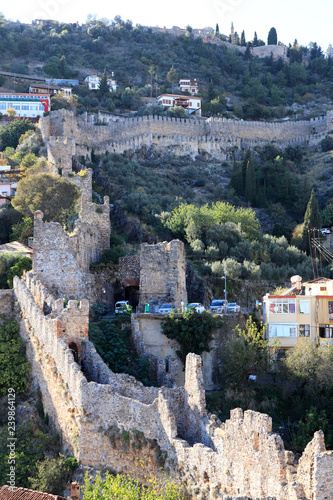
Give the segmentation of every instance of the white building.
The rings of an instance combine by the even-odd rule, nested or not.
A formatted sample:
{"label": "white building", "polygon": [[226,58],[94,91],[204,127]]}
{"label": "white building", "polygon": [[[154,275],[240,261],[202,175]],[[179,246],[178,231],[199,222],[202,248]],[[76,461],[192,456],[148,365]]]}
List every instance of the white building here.
{"label": "white building", "polygon": [[17,186],[16,174],[15,176],[13,170],[11,170],[11,166],[7,165],[0,164],[0,193],[3,197],[7,197],[9,198],[15,195]]}
{"label": "white building", "polygon": [[50,96],[45,94],[15,93],[0,93],[0,112],[4,115],[8,115],[8,110],[13,108],[15,112],[15,116],[31,118],[34,118],[38,116],[43,116],[44,112],[48,112],[50,109]]}
{"label": "white building", "polygon": [[201,103],[202,99],[198,97],[178,95],[174,94],[161,94],[157,99],[158,104],[162,105],[164,108],[168,109],[174,106],[180,106],[184,108],[187,114],[193,114],[201,116]]}
{"label": "white building", "polygon": [[193,95],[197,94],[199,90],[198,85],[198,83],[196,79],[193,80],[189,79],[181,79],[179,82],[179,88],[180,88],[182,92],[188,92],[192,95]]}
{"label": "white building", "polygon": [[[99,88],[101,78],[98,74],[94,74],[92,75],[88,75],[84,80],[84,81],[88,86],[90,91],[91,90],[98,90]],[[117,89],[117,83],[115,79],[114,78],[114,74],[112,71],[112,77],[108,78],[107,82],[110,90],[110,92],[115,92]]]}

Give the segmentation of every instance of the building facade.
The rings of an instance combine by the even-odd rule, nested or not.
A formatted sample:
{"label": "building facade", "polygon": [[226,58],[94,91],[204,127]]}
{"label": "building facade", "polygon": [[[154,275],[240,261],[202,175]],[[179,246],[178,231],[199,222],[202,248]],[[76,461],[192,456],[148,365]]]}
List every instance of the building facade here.
{"label": "building facade", "polygon": [[201,103],[202,99],[198,97],[191,96],[187,96],[172,94],[161,94],[157,99],[158,104],[162,105],[166,110],[174,106],[179,106],[184,108],[187,114],[194,114],[201,117]]}
{"label": "building facade", "polygon": [[[98,90],[100,84],[101,78],[99,75],[95,74],[93,75],[88,75],[84,80],[84,81],[88,86],[90,91],[91,90]],[[109,77],[107,80],[110,92],[115,92],[117,89],[117,83],[115,79],[114,78],[114,74],[112,71],[112,77]]]}
{"label": "building facade", "polygon": [[65,98],[70,98],[72,94],[72,90],[71,87],[62,86],[51,84],[41,84],[37,83],[35,84],[31,84],[29,87],[29,93],[36,94],[46,94],[52,96],[58,95]]}
{"label": "building facade", "polygon": [[199,92],[198,83],[196,79],[190,80],[192,79],[181,79],[179,82],[179,88],[180,88],[182,92],[188,92],[192,95],[195,95]]}
{"label": "building facade", "polygon": [[31,118],[34,118],[38,116],[43,116],[44,112],[50,111],[50,96],[45,94],[17,93],[0,93],[0,112],[4,115],[9,115],[8,110],[15,110],[15,116]]}
{"label": "building facade", "polygon": [[333,280],[326,278],[320,278],[304,283],[299,275],[291,278],[292,285],[291,288],[281,295],[271,295],[267,294],[264,298],[264,322],[268,324],[267,335],[271,344],[278,340],[280,349],[289,349],[293,347],[299,337],[306,337],[321,344],[329,342],[333,342]]}

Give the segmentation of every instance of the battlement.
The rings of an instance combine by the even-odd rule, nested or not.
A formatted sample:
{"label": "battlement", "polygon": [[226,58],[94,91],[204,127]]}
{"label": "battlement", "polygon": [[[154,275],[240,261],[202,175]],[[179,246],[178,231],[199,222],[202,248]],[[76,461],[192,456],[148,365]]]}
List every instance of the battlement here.
{"label": "battlement", "polygon": [[[283,149],[289,145],[317,145],[322,137],[333,131],[333,112],[329,111],[325,116],[321,116],[308,120],[294,120],[270,122],[250,121],[213,117],[206,119],[202,118],[186,119],[161,116],[146,116],[127,118],[109,114],[103,118],[104,114],[94,115],[85,114],[76,118],[73,112],[67,111],[63,113],[50,114],[50,122],[41,123],[43,137],[49,142],[50,156],[55,165],[63,167],[70,166],[71,155],[78,154],[89,156],[93,147],[97,154],[108,152],[123,153],[127,151],[136,150],[144,146],[152,146],[181,155],[189,154],[193,157],[198,154],[204,152],[219,160],[227,159],[230,151],[235,147],[246,149],[264,145],[272,142]],[[99,124],[101,119],[105,121],[104,125]]]}
{"label": "battlement", "polygon": [[[298,469],[292,453],[285,451],[281,437],[273,433],[271,417],[252,411],[232,410],[229,420],[222,424],[213,416],[206,414],[200,356],[189,354],[186,361],[185,387],[173,388],[145,387],[131,376],[111,372],[101,359],[92,344],[84,337],[78,339],[77,328],[87,323],[88,301],[81,301],[79,308],[76,301],[70,301],[66,309],[59,300],[54,302],[54,309],[46,316],[30,292],[29,287],[40,301],[40,284],[30,272],[25,279],[14,278],[14,294],[19,303],[24,321],[21,332],[27,343],[27,351],[42,391],[44,408],[61,433],[64,451],[75,453],[83,465],[112,468],[117,471],[130,471],[140,478],[136,463],[139,457],[158,475],[161,463],[187,484],[194,497],[199,490],[206,500],[223,495],[240,495],[252,498],[274,498],[281,500],[312,498],[323,500],[332,496],[333,453],[326,451],[322,433],[316,433],[300,459]],[[121,444],[121,435],[140,438],[140,450],[133,454],[130,447]],[[84,372],[74,359],[73,352],[69,347],[74,340],[82,346],[81,356]],[[59,323],[67,330],[59,337]],[[160,458],[151,453],[152,442]]]}

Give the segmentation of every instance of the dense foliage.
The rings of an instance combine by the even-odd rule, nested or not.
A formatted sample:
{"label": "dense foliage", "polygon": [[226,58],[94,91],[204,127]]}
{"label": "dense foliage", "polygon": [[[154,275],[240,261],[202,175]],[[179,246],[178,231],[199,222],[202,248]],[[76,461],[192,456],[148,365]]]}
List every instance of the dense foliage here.
{"label": "dense foliage", "polygon": [[44,221],[56,221],[65,224],[69,214],[75,211],[75,206],[79,196],[80,192],[76,185],[61,177],[45,173],[39,173],[39,174],[27,177],[21,180],[18,184],[16,194],[12,202],[13,207],[19,212],[28,217],[32,217],[36,210],[41,210],[44,214]]}
{"label": "dense foliage", "polygon": [[[106,69],[109,75],[113,69],[120,89],[112,94],[94,92],[83,86],[77,89],[80,110],[94,110],[100,105],[111,111],[116,108],[136,110],[140,106],[142,97],[171,91],[178,78],[198,78],[205,112],[212,113],[232,112],[241,118],[264,118],[285,116],[288,112],[287,106],[296,103],[298,107],[297,113],[302,113],[308,102],[315,99],[318,94],[329,98],[332,91],[333,62],[331,57],[325,58],[322,49],[314,42],[308,47],[302,47],[295,40],[288,50],[290,65],[280,59],[276,61],[271,57],[259,60],[251,56],[250,47],[264,44],[255,33],[253,39],[247,40],[243,31],[242,36],[235,35],[234,43],[248,47],[244,55],[236,50],[229,50],[226,46],[204,43],[202,39],[194,37],[190,28],[183,37],[165,33],[153,33],[151,29],[137,26],[116,16],[114,20],[89,18],[85,29],[71,24],[55,23],[51,26],[35,26],[17,23],[9,23],[2,17],[0,38],[2,50],[7,60],[7,70],[18,73],[30,74],[29,63],[38,61],[39,65],[33,70],[41,75],[56,78],[83,78],[87,73],[87,69],[102,73]],[[234,104],[226,106],[225,94],[238,96]],[[269,34],[269,43],[276,43],[276,32],[273,27]],[[27,90],[27,85],[22,85],[17,90]],[[215,38],[224,38],[218,31]],[[7,84],[4,77],[0,83]]]}
{"label": "dense foliage", "polygon": [[91,484],[89,481],[88,474],[86,474],[84,487],[83,500],[94,500],[98,498],[111,498],[115,500],[185,500],[187,497],[184,491],[184,487],[170,478],[166,478],[162,480],[155,477],[145,477],[146,486],[144,486],[130,477],[119,474],[114,476],[107,472],[103,481],[99,473]]}
{"label": "dense foliage", "polygon": [[25,356],[25,348],[24,343],[19,334],[19,325],[14,319],[6,319],[0,314],[0,394],[6,394],[9,387],[14,389],[16,393],[24,393],[29,388],[31,367]]}
{"label": "dense foliage", "polygon": [[111,370],[117,373],[127,373],[134,376],[139,380],[146,385],[151,385],[148,359],[137,356],[134,348],[131,344],[130,339],[131,332],[130,327],[130,313],[126,312],[119,314],[117,318],[112,319],[105,315],[105,310],[102,305],[93,308],[89,328],[89,338],[95,346],[98,353]]}
{"label": "dense foliage", "polygon": [[33,476],[29,477],[30,487],[35,490],[56,495],[60,495],[62,496],[68,482],[71,478],[74,469],[78,467],[79,463],[74,457],[65,458],[61,453],[59,456],[53,457],[48,457],[36,463],[36,470]]}
{"label": "dense foliage", "polygon": [[200,314],[194,311],[187,311],[180,314],[172,312],[165,318],[162,324],[162,331],[168,338],[177,340],[180,345],[180,350],[177,351],[177,354],[184,364],[188,353],[202,354],[204,352],[209,352],[210,348],[209,344],[212,340],[214,331],[222,325],[221,320],[216,316],[211,315],[209,312],[204,312]]}
{"label": "dense foliage", "polygon": [[[268,413],[273,418],[273,428],[283,437],[286,448],[300,453],[312,438],[314,432],[321,429],[325,434],[325,442],[328,449],[333,448],[333,412],[333,384],[332,370],[333,350],[331,345],[319,347],[305,338],[298,339],[293,350],[288,351],[285,360],[281,359],[278,364],[272,362],[272,355],[262,334],[263,330],[256,327],[252,324],[247,324],[244,331],[238,328],[234,332],[225,342],[224,361],[221,379],[223,386],[222,391],[207,395],[209,411],[217,412],[222,420],[229,417],[230,409],[237,407]],[[261,383],[248,379],[251,374],[261,377]]]}

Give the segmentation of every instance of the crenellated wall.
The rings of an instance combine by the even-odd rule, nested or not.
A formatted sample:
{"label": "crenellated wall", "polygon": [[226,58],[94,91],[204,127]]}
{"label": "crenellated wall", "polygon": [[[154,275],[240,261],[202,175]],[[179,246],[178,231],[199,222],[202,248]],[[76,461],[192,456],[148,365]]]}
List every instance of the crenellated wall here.
{"label": "crenellated wall", "polygon": [[234,148],[245,149],[261,146],[271,142],[282,148],[292,145],[316,145],[328,134],[332,132],[333,126],[333,111],[328,111],[325,116],[309,120],[270,122],[248,121],[220,118],[199,118],[187,120],[169,117],[155,116],[146,116],[131,118],[126,118],[115,116],[105,118],[106,124],[100,125],[100,116],[89,115],[85,114],[77,118],[69,111],[60,110],[53,112],[47,117],[40,119],[40,125],[43,137],[48,145],[49,155],[57,166],[68,167],[71,156],[75,154],[89,157],[93,148],[98,155],[107,152],[123,153],[129,150],[135,150],[145,146],[154,146],[162,150],[171,151],[175,154],[195,156],[200,153],[208,153],[214,158],[221,160],[228,158]]}
{"label": "crenellated wall", "polygon": [[[269,416],[252,411],[232,410],[229,420],[221,424],[216,417],[207,413],[206,409],[200,356],[189,354],[186,361],[185,387],[171,388],[145,387],[132,376],[112,373],[101,359],[87,337],[88,301],[70,301],[66,309],[61,301],[46,297],[42,286],[32,272],[22,279],[14,278],[14,292],[22,313],[21,333],[27,344],[27,352],[42,393],[44,408],[61,434],[64,453],[74,453],[83,465],[108,468],[118,471],[128,472],[137,477],[143,477],[143,470],[138,465],[138,460],[143,460],[146,468],[158,475],[160,466],[167,467],[170,473],[187,485],[192,498],[211,499],[246,496],[251,499],[302,500],[327,500],[333,497],[333,452],[326,452],[322,432],[316,433],[297,464],[292,453],[285,450],[280,436],[272,432],[272,421]],[[71,340],[80,343],[82,366],[75,362],[69,346]],[[42,295],[47,303],[53,304],[53,310],[46,315],[36,302],[34,296],[40,301]]]}

